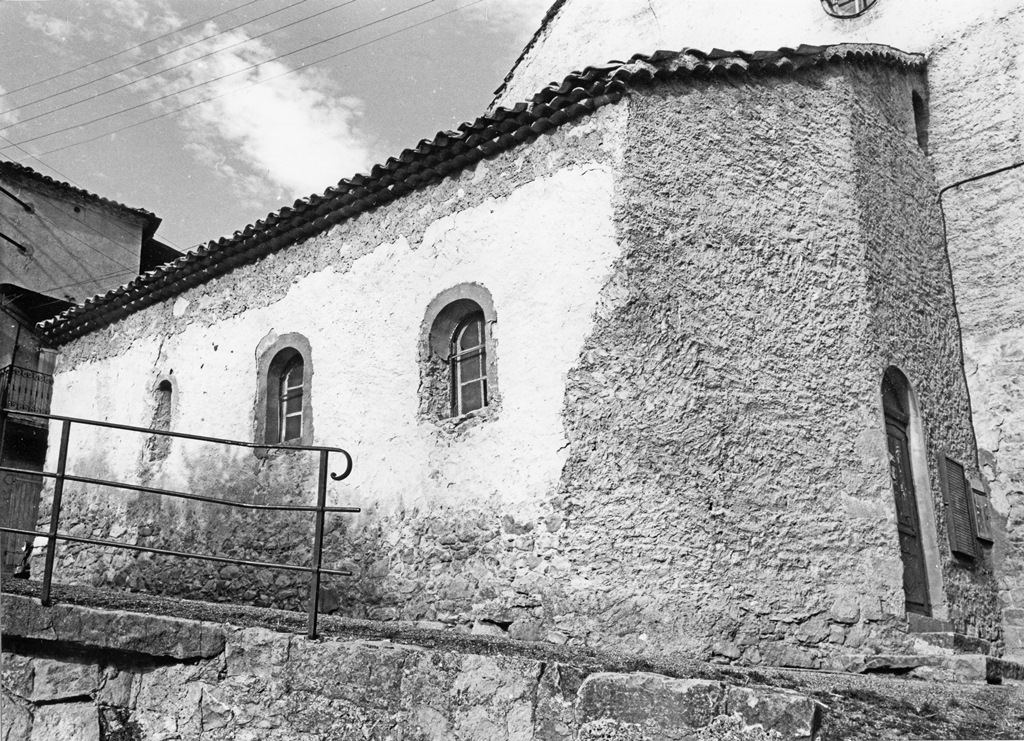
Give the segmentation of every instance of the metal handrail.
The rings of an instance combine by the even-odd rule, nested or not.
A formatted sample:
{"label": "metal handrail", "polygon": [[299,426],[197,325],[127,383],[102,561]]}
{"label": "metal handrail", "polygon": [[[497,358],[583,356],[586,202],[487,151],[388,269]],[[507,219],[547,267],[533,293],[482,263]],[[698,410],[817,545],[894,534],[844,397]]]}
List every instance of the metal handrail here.
{"label": "metal handrail", "polygon": [[[0,407],[0,418],[10,413],[62,422],[56,472],[35,471],[0,465],[0,471],[33,475],[55,479],[49,532],[39,532],[0,526],[0,532],[47,538],[47,545],[41,600],[44,605],[50,605],[54,558],[57,540],[216,562],[263,568],[307,572],[311,573],[307,635],[314,639],[317,634],[320,578],[322,574],[349,576],[352,572],[321,568],[325,513],[358,513],[362,509],[355,507],[327,507],[326,502],[327,477],[339,482],[351,474],[353,463],[351,455],[342,448],[281,444],[261,444],[66,416],[18,410]],[[212,498],[184,492],[68,474],[66,469],[71,424],[109,428],[154,435],[160,435],[260,450],[287,450],[319,452],[317,505],[259,505]],[[124,489],[244,509],[302,512],[313,512],[315,526],[312,558],[310,567],[253,561],[127,544],[122,542],[72,536],[58,532],[64,485],[68,481]],[[329,471],[329,457],[331,453],[340,453],[346,458],[346,468],[340,475]]]}

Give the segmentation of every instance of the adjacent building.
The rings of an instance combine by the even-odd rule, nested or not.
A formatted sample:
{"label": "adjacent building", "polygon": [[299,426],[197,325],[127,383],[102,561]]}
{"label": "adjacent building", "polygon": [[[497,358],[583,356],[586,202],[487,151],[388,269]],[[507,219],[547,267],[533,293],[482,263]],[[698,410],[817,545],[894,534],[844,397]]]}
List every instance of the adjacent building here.
{"label": "adjacent building", "polygon": [[[42,470],[47,446],[47,420],[24,413],[49,413],[55,348],[36,334],[36,325],[95,294],[122,284],[180,253],[154,238],[161,219],[147,211],[122,205],[43,175],[14,162],[0,160],[0,403],[13,412],[4,419],[2,465],[25,470]],[[41,477],[29,474],[4,472],[1,518],[7,526],[30,530],[36,525]],[[2,566],[5,573],[17,567],[24,556],[24,536],[2,535]]]}

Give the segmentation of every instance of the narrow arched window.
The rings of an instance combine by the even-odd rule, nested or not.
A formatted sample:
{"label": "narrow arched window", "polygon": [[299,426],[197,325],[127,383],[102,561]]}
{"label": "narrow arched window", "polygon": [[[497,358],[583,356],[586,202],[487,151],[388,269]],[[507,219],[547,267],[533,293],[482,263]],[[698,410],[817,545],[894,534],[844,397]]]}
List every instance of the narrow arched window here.
{"label": "narrow arched window", "polygon": [[452,415],[456,416],[480,409],[487,405],[487,365],[484,314],[480,311],[467,316],[458,326],[452,338],[450,357],[452,385]]}
{"label": "narrow arched window", "polygon": [[169,430],[172,415],[173,393],[173,388],[170,380],[163,380],[158,385],[156,389],[156,401],[152,424],[152,427],[159,430]]}
{"label": "narrow arched window", "polygon": [[303,399],[304,365],[301,355],[297,354],[281,369],[279,383],[279,442],[301,439],[302,433]]}
{"label": "narrow arched window", "polygon": [[488,290],[478,283],[464,283],[452,287],[438,294],[429,305],[421,328],[420,361],[420,412],[424,417],[439,421],[454,418],[500,405],[494,331],[497,321],[494,305]]}
{"label": "narrow arched window", "polygon": [[312,350],[307,339],[297,332],[266,338],[257,349],[257,390],[255,424],[255,440],[259,443],[312,445],[314,436],[311,383],[314,372]]}
{"label": "narrow arched window", "polygon": [[[174,390],[171,380],[165,379],[158,383],[154,392],[154,409],[150,425],[153,430],[162,431],[170,431],[173,412]],[[172,437],[155,434],[149,437],[145,444],[149,461],[154,462],[161,461],[167,458],[170,452]]]}

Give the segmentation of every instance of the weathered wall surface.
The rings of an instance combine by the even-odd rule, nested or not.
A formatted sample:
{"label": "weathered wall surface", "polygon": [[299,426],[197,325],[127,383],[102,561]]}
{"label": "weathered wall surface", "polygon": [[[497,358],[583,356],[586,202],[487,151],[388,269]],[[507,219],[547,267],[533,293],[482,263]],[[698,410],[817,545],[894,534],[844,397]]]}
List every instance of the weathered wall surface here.
{"label": "weathered wall surface", "polygon": [[[569,568],[552,550],[561,523],[548,503],[565,459],[561,407],[566,373],[576,361],[612,261],[619,253],[612,217],[613,174],[626,109],[619,106],[344,225],[321,237],[222,278],[66,347],[52,408],[59,413],[148,425],[154,412],[153,386],[161,376],[175,379],[171,428],[251,441],[253,435],[257,345],[268,335],[299,332],[311,343],[314,444],[345,446],[358,462],[351,478],[330,490],[331,503],[365,507],[360,518],[334,517],[325,565],[348,565],[359,573],[354,585],[342,584],[344,609],[383,618],[466,620],[483,617],[510,623],[509,609],[525,600],[513,586],[517,574]],[[68,519],[78,532],[125,539],[145,545],[177,543],[254,558],[308,559],[309,519],[222,516],[203,506],[158,503],[146,495],[98,493],[77,485],[68,490]],[[500,397],[485,413],[442,425],[419,414],[419,343],[423,316],[433,296],[464,281],[479,283],[492,293],[497,317],[494,333]],[[71,470],[255,501],[281,501],[308,492],[314,459],[278,453],[268,458],[176,444],[165,461],[150,464],[141,437],[104,432],[72,452]],[[141,560],[66,547],[60,577],[183,592],[212,599],[243,598],[277,606],[301,606],[301,595],[287,578],[257,577],[244,571],[173,565],[142,556]]]}
{"label": "weathered wall surface", "polygon": [[0,201],[0,218],[5,226],[5,233],[27,248],[27,252],[19,251],[7,242],[0,254],[0,273],[2,280],[44,294],[80,301],[125,282],[138,274],[143,225],[141,216],[116,216],[103,207],[51,192],[44,186],[23,182],[19,179],[5,178],[3,183],[6,188],[34,207],[34,212],[28,213],[17,203],[6,197]]}
{"label": "weathered wall surface", "polygon": [[[895,361],[919,376],[929,435],[969,459],[971,441],[958,348],[915,340],[925,316],[947,341],[953,315],[926,170],[916,149],[908,81],[895,72],[835,67],[794,76],[664,84],[443,182],[76,341],[64,349],[53,408],[62,413],[147,425],[154,414],[156,379],[176,379],[172,429],[250,440],[254,427],[256,348],[265,337],[298,331],[311,341],[314,443],[346,447],[357,460],[353,477],[330,491],[332,503],[362,506],[362,516],[333,519],[324,564],[355,570],[328,598],[344,614],[385,620],[408,619],[532,640],[805,667],[832,667],[865,648],[907,651],[902,578],[880,403],[881,371]],[[71,532],[159,547],[192,547],[239,557],[307,562],[311,529],[287,518],[223,516],[207,506],[158,503],[151,495],[103,494],[75,485],[66,496]],[[483,284],[493,295],[499,398],[484,414],[442,424],[419,413],[417,354],[423,314],[433,296],[464,281]],[[293,454],[214,456],[191,445],[175,445],[166,459],[150,460],[143,440],[102,433],[73,447],[71,470],[258,502],[309,499],[313,463]],[[61,546],[58,578],[292,608],[304,605],[302,580]],[[947,578],[949,611],[962,629],[996,641],[987,570]],[[878,130],[854,136],[856,125]]]}
{"label": "weathered wall surface", "polygon": [[[930,581],[935,616],[951,620],[956,631],[996,642],[1002,637],[991,553],[986,548],[975,562],[954,559],[947,545],[945,507],[938,477],[937,458],[941,453],[962,462],[972,475],[977,473],[974,437],[951,278],[930,164],[917,140],[911,90],[924,90],[923,80],[901,80],[892,74],[886,85],[863,82],[859,87],[853,126],[859,163],[858,176],[862,226],[867,239],[867,277],[872,306],[872,347],[876,389],[886,366],[896,365],[907,375],[918,400],[927,454],[929,492],[918,492],[918,500],[931,499],[930,507],[921,508],[922,528],[938,536],[935,556],[940,560],[942,574]],[[884,419],[877,407],[875,429],[884,430]]]}
{"label": "weathered wall surface", "polygon": [[1024,194],[1024,179],[1019,171],[1011,171],[947,191],[943,200],[950,232],[950,248],[964,339],[964,344],[981,468],[990,485],[992,505],[996,513],[994,557],[1000,585],[1000,601],[1006,629],[1006,649],[1009,656],[1024,657],[1024,463],[1024,331],[1020,319],[1020,287],[1024,282],[1019,235],[1024,225],[1019,206]]}
{"label": "weathered wall surface", "polygon": [[[612,4],[601,0],[567,0],[515,70],[513,78],[500,93],[494,104],[509,106],[529,98],[542,87],[588,65],[602,65],[613,59],[625,60],[638,53],[648,54],[656,50],[693,48],[708,52],[714,49],[755,51],[797,47],[802,44],[872,43],[885,44],[905,51],[926,53],[959,36],[967,28],[1021,11],[1017,0],[984,0],[971,4],[950,0],[906,0],[897,3],[880,0],[869,12],[857,19],[836,19],[827,15],[817,1],[789,0],[753,5],[743,0],[694,0],[684,3],[667,0],[621,0]],[[948,73],[957,74],[955,65]],[[984,43],[976,51],[984,52]]]}
{"label": "weathered wall surface", "polygon": [[[480,642],[479,651],[356,639],[317,640],[266,630],[66,606],[43,610],[27,598],[5,595],[4,634],[28,639],[3,653],[0,738],[6,741],[145,741],[330,739],[547,740],[615,738],[712,740],[729,731],[736,740],[813,739],[820,725],[823,706],[804,694],[773,687],[736,686],[709,679],[678,679],[651,673],[625,674],[523,657]],[[121,633],[109,635],[109,625],[116,625]]]}
{"label": "weathered wall surface", "polygon": [[[904,345],[923,313],[952,328],[949,282],[937,233],[938,215],[913,181],[921,176],[907,80],[883,72],[874,84],[907,95],[894,122],[892,101],[869,99],[865,79],[852,72],[856,86],[830,73],[795,82],[770,80],[634,96],[621,209],[627,251],[606,291],[619,299],[599,320],[570,382],[566,410],[572,452],[562,478],[570,555],[592,595],[580,612],[593,636],[610,634],[639,650],[648,641],[750,661],[816,666],[829,654],[902,640],[902,578],[880,400],[881,373],[892,361],[911,363],[931,380],[925,403],[936,444],[950,438],[968,461],[971,442],[962,368],[955,343]],[[963,622],[989,639],[998,638],[990,592],[955,598]],[[875,137],[897,135],[887,159],[850,135],[866,116],[884,125]],[[886,261],[923,273],[917,285],[888,277]],[[916,161],[887,184],[882,170],[893,157],[908,159]],[[880,210],[876,207],[903,184],[914,194]],[[912,212],[903,223],[893,221],[901,208]],[[907,297],[923,285],[928,295]]]}
{"label": "weathered wall surface", "polygon": [[[1001,170],[1023,161],[1024,102],[1019,95],[1024,74],[1020,53],[1024,32],[1024,12],[1016,12],[989,26],[974,27],[936,51],[928,72],[931,91],[931,143],[939,186],[948,188],[942,196],[975,428],[982,471],[990,483],[992,503],[996,513],[994,561],[1000,584],[999,596],[1005,625],[1007,655],[1024,657],[1024,494],[1024,367],[1021,287],[1024,275],[1020,237],[1024,224],[1020,205],[1024,200],[1024,169]],[[980,179],[957,185],[970,177]]]}

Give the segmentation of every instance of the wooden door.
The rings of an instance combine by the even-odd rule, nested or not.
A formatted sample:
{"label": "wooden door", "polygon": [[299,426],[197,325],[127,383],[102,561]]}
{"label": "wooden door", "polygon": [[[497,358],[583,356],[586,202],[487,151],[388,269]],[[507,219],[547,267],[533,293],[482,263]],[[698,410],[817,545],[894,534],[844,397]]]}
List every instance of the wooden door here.
{"label": "wooden door", "polygon": [[907,611],[931,616],[931,609],[928,594],[925,564],[916,497],[911,468],[906,423],[886,414],[886,424],[891,477],[896,506],[897,522],[904,575],[903,579]]}
{"label": "wooden door", "polygon": [[[6,472],[0,475],[0,520],[6,526],[31,531],[35,530],[43,478],[38,476]],[[32,537],[23,535],[3,533],[0,537],[0,553],[2,553],[2,571],[9,574],[21,562],[26,541],[32,541]],[[19,461],[14,461],[14,466],[18,465]]]}

